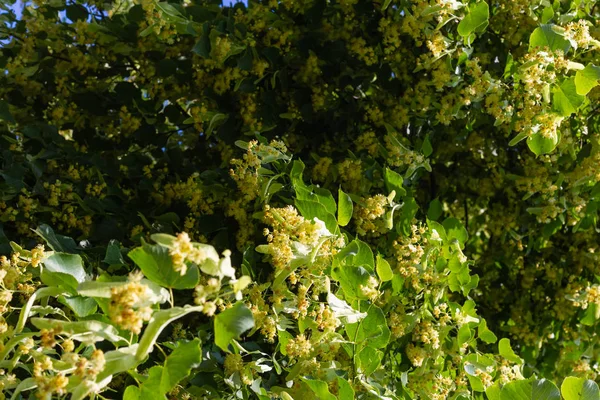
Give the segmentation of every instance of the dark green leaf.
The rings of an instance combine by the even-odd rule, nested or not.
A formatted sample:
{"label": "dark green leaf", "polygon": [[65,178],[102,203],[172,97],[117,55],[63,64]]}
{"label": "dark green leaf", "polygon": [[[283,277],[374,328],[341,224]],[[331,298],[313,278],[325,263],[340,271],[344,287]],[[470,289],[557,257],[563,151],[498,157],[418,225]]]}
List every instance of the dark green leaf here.
{"label": "dark green leaf", "polygon": [[87,10],[83,5],[77,4],[73,4],[66,7],[66,15],[70,20],[74,22],[80,20],[87,20],[89,14]]}
{"label": "dark green leaf", "polygon": [[16,123],[9,109],[9,105],[6,101],[2,100],[0,100],[0,119],[10,123]]}
{"label": "dark green leaf", "polygon": [[440,201],[436,198],[430,202],[427,214],[427,218],[430,220],[435,221],[442,215],[443,211],[442,205]]}
{"label": "dark green leaf", "polygon": [[533,382],[531,399],[548,400],[561,400],[561,395],[559,390],[557,386],[552,382],[545,379],[541,379]]}
{"label": "dark green leaf", "polygon": [[69,253],[74,253],[78,252],[77,246],[75,242],[72,238],[56,234],[54,232],[48,225],[43,224],[38,227],[35,231],[39,236],[43,238],[51,249],[55,251]]}
{"label": "dark green leaf", "polygon": [[432,154],[433,150],[430,139],[429,140],[429,135],[427,135],[424,140],[422,146],[421,150],[423,154],[425,157],[429,157]]}
{"label": "dark green leaf", "polygon": [[122,266],[126,265],[121,252],[121,247],[119,241],[111,240],[107,248],[104,260],[102,261],[112,266]]}

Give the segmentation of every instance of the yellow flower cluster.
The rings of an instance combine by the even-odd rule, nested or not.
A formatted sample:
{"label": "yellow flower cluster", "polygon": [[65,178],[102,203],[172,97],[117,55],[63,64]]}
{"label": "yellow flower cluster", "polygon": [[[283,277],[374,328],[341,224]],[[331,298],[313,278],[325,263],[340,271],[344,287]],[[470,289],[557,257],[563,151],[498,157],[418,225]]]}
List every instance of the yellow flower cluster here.
{"label": "yellow flower cluster", "polygon": [[254,140],[249,142],[247,151],[244,155],[242,160],[236,159],[231,160],[232,169],[230,169],[230,174],[237,184],[239,189],[247,201],[251,201],[257,197],[260,189],[258,182],[258,170],[261,165],[261,160],[254,149],[260,146],[257,141]]}
{"label": "yellow flower cluster", "polygon": [[148,288],[145,284],[141,283],[142,273],[136,273],[130,275],[127,283],[121,286],[115,287],[111,289],[111,296],[109,306],[109,316],[112,322],[121,328],[126,329],[136,334],[140,334],[144,321],[149,321],[152,315],[152,309],[150,306]]}
{"label": "yellow flower cluster", "polygon": [[[335,248],[344,243],[327,231],[323,222],[318,220],[312,221],[303,218],[293,206],[289,206],[282,208],[273,208],[265,206],[264,222],[272,228],[263,230],[269,244],[260,247],[260,251],[269,256],[270,261],[277,270],[287,269],[293,259],[306,256],[312,251],[317,250],[317,256],[321,259],[329,257],[336,252]],[[325,266],[320,263],[315,263],[311,266],[314,274],[320,268]],[[333,247],[325,246],[324,239],[333,243]]]}
{"label": "yellow flower cluster", "polygon": [[298,358],[309,358],[313,350],[313,346],[310,341],[302,333],[295,338],[289,340],[286,346],[286,351],[289,357]]}
{"label": "yellow flower cluster", "polygon": [[587,49],[592,46],[599,46],[600,42],[596,40],[590,35],[588,21],[581,19],[575,22],[570,22],[565,26],[564,33],[565,38],[567,38],[575,48]]}
{"label": "yellow flower cluster", "polygon": [[199,246],[195,246],[192,242],[187,232],[182,232],[178,234],[169,251],[175,271],[179,272],[182,276],[186,274],[187,270],[187,262],[191,262],[200,265],[206,261],[210,256],[207,252],[205,247]]}
{"label": "yellow flower cluster", "polygon": [[358,234],[363,235],[370,235],[376,237],[386,233],[389,231],[385,217],[386,211],[389,207],[390,203],[387,197],[381,194],[379,194],[374,196],[362,199],[354,209],[352,221],[353,220]]}

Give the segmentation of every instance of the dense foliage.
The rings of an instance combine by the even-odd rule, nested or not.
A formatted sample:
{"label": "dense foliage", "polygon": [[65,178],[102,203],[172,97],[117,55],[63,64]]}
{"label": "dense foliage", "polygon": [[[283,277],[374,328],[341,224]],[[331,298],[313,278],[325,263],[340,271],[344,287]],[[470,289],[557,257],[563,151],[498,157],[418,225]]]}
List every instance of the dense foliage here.
{"label": "dense foliage", "polygon": [[227,7],[213,0],[34,0],[17,19],[10,0],[1,0],[0,37],[0,254],[0,387],[5,398],[68,398],[185,399],[480,399],[599,400],[599,394],[600,243],[598,213],[600,202],[600,41],[600,9],[595,0],[263,0]]}

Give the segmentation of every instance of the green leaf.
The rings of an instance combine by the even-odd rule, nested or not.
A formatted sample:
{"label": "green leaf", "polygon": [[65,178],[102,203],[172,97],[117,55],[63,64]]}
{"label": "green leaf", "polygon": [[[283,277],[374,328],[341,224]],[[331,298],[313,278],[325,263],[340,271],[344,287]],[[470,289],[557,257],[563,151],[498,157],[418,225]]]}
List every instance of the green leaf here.
{"label": "green leaf", "polygon": [[136,359],[140,360],[144,360],[151,351],[158,337],[165,327],[172,322],[192,312],[202,312],[204,306],[186,306],[184,307],[174,307],[167,309],[154,312],[139,342],[139,346],[136,355]]}
{"label": "green leaf", "polygon": [[379,277],[382,282],[389,281],[393,279],[394,275],[391,267],[387,260],[386,260],[378,253],[376,260],[376,270]]}
{"label": "green leaf", "polygon": [[126,344],[127,340],[119,335],[119,333],[115,327],[109,324],[95,320],[89,320],[72,322],[46,318],[31,318],[31,322],[37,329],[52,329],[56,328],[61,330],[61,334],[68,335],[76,335],[75,339],[86,344],[91,344],[100,341],[107,340],[116,344]]}
{"label": "green leaf", "polygon": [[168,248],[158,245],[153,245],[143,242],[143,246],[133,249],[128,255],[142,271],[147,278],[155,283],[164,287],[178,289],[189,289],[193,288],[198,284],[199,278],[198,266],[189,263],[186,273],[182,276],[179,272],[175,271],[171,257]]}
{"label": "green leaf", "polygon": [[302,381],[314,392],[318,399],[323,400],[336,400],[335,396],[329,392],[328,386],[326,382],[319,380],[308,379],[306,378],[301,378]]}
{"label": "green leaf", "polygon": [[78,283],[76,279],[72,275],[64,273],[56,272],[51,272],[46,269],[43,269],[40,276],[41,281],[46,285],[50,287],[58,287],[63,289],[73,294],[75,293]]}
{"label": "green leaf", "polygon": [[146,400],[148,399],[153,400],[162,400],[166,399],[165,393],[161,389],[161,380],[164,368],[160,366],[153,366],[148,372],[148,376],[144,383],[139,387],[140,391],[140,400]]}
{"label": "green leaf", "polygon": [[409,197],[404,197],[404,206],[400,209],[400,213],[396,227],[396,231],[405,235],[406,236],[410,236],[413,223],[413,219],[419,209],[419,208],[413,196]]}
{"label": "green leaf", "polygon": [[384,177],[385,183],[388,193],[391,193],[393,189],[396,194],[395,199],[398,200],[406,195],[406,191],[403,187],[404,178],[399,174],[389,168],[385,169]]}
{"label": "green leaf", "polygon": [[327,213],[335,214],[336,210],[336,203],[333,196],[329,190],[312,185],[306,185],[304,182],[302,177],[305,166],[300,160],[295,160],[292,167],[290,174],[297,199],[316,202],[322,205],[325,209]]}
{"label": "green leaf", "polygon": [[349,195],[344,192],[339,187],[338,192],[338,205],[337,209],[338,213],[338,224],[341,226],[346,226],[350,221],[352,217],[353,211],[353,204],[351,199]]}
{"label": "green leaf", "polygon": [[208,35],[202,35],[201,37],[196,43],[192,49],[192,52],[206,59],[210,58],[210,40]]}
{"label": "green leaf", "polygon": [[582,391],[581,394],[581,400],[596,400],[600,399],[600,390],[596,382],[595,382],[591,380],[586,380],[583,385]]}
{"label": "green leaf", "polygon": [[369,246],[357,239],[355,239],[345,246],[341,251],[336,254],[335,259],[337,265],[349,265],[358,266],[371,263],[367,266],[372,271],[374,267],[374,264],[372,252]]}
{"label": "green leaf", "polygon": [[178,22],[183,23],[187,22],[184,15],[180,11],[180,10],[173,5],[167,2],[160,2],[156,4],[158,10],[162,11],[162,15],[167,21],[175,23]]}
{"label": "green leaf", "polygon": [[71,296],[67,297],[63,296],[58,299],[59,302],[66,305],[74,312],[77,317],[82,318],[90,315],[96,312],[97,308],[97,303],[93,298],[78,296]]}
{"label": "green leaf", "polygon": [[47,225],[41,224],[34,232],[43,238],[51,249],[58,252],[75,253],[78,251],[77,245],[73,239],[69,237],[61,235],[55,233],[52,228]]}
{"label": "green leaf", "polygon": [[[96,379],[96,382],[92,385],[89,384],[89,381],[85,380],[82,381],[68,391],[72,394],[71,395],[70,400],[82,400],[87,399],[94,396],[105,387],[112,381],[112,376],[109,376],[102,380]],[[78,379],[70,379],[69,383],[71,384],[75,383],[79,381]]]}
{"label": "green leaf", "polygon": [[139,400],[141,395],[140,389],[136,386],[128,386],[125,390],[123,397],[123,400]]}
{"label": "green leaf", "polygon": [[510,146],[514,146],[520,142],[528,137],[528,132],[522,132],[520,133],[512,139],[511,140],[508,145]]}
{"label": "green leaf", "polygon": [[133,345],[116,349],[117,350],[108,351],[104,353],[105,363],[105,368],[98,374],[97,380],[102,380],[111,375],[115,375],[121,372],[129,371],[137,366],[141,362],[136,359],[135,355],[139,346],[138,344],[133,344]]}
{"label": "green leaf", "polygon": [[484,342],[489,344],[494,343],[497,341],[497,337],[492,331],[488,329],[486,320],[482,319],[478,327],[478,337]]}
{"label": "green leaf", "polygon": [[351,244],[356,245],[357,251],[352,253],[348,254],[346,261],[345,259],[347,265],[361,266],[365,268],[369,273],[373,272],[375,267],[374,256],[370,246],[366,243],[356,238]]}
{"label": "green leaf", "polygon": [[309,220],[314,220],[314,218],[317,218],[325,223],[326,228],[332,233],[338,232],[339,228],[334,214],[328,212],[324,205],[316,201],[303,200],[296,198],[295,201],[296,208],[298,209],[303,217]]}
{"label": "green leaf", "polygon": [[554,15],[554,11],[552,7],[550,6],[546,6],[548,7],[545,7],[542,13],[541,23],[545,24],[552,19]]}
{"label": "green leaf", "polygon": [[16,123],[9,109],[9,103],[3,100],[0,100],[0,120],[3,120],[13,124]]}
{"label": "green leaf", "polygon": [[469,381],[469,383],[471,387],[474,392],[484,392],[485,388],[481,379],[477,376],[469,374],[467,374],[467,377]]}
{"label": "green leaf", "polygon": [[583,70],[578,70],[576,74],[575,79],[576,91],[578,95],[587,95],[593,88],[599,84],[600,76],[600,68],[592,64],[588,64]]}
{"label": "green leaf", "polygon": [[[226,256],[222,259],[220,259],[218,254],[214,247],[210,245],[194,242],[192,242],[192,246],[197,250],[200,250],[205,255],[205,259],[199,267],[202,272],[214,276],[235,278],[235,271],[230,264],[229,256]],[[151,239],[160,245],[170,249],[175,249],[176,236],[162,233],[158,233],[151,235]]]}
{"label": "green leaf", "polygon": [[103,262],[111,266],[125,266],[126,264],[121,252],[121,247],[119,242],[115,240],[111,240],[107,248]]}
{"label": "green leaf", "polygon": [[[78,294],[89,297],[104,298],[110,298],[112,294],[112,289],[125,285],[126,281],[121,280],[121,281],[110,282],[92,281],[87,281],[80,284],[77,288]],[[142,279],[140,282],[148,287],[150,293],[146,293],[149,302],[153,303],[163,303],[169,300],[170,296],[168,290],[147,279]]]}
{"label": "green leaf", "polygon": [[443,208],[441,203],[438,198],[436,198],[430,202],[429,207],[427,213],[427,217],[429,220],[436,221],[441,216],[443,212]]}
{"label": "green leaf", "polygon": [[353,309],[348,303],[340,299],[332,293],[330,292],[327,297],[327,301],[336,318],[342,319],[342,322],[349,323],[355,323],[367,316],[367,313],[358,311]]}
{"label": "green leaf", "polygon": [[466,229],[463,225],[457,218],[450,217],[445,219],[442,224],[445,229],[446,233],[447,240],[450,241],[454,239],[458,240],[462,249],[468,239],[468,233]]}
{"label": "green leaf", "polygon": [[155,233],[150,236],[153,241],[157,243],[170,249],[174,248],[175,244],[177,238],[175,236],[163,233]]}
{"label": "green leaf", "polygon": [[561,395],[559,390],[557,386],[552,382],[548,380],[544,379],[540,379],[533,382],[531,398],[533,399],[546,400],[561,400]]}
{"label": "green leaf", "polygon": [[360,286],[366,285],[371,275],[364,267],[351,265],[340,266],[342,267],[335,267],[332,272],[332,277],[339,282],[344,294],[344,297],[350,300],[359,299],[366,299],[366,295],[365,297],[360,290]]}
{"label": "green leaf", "polygon": [[468,324],[463,324],[459,330],[457,335],[457,339],[459,346],[461,346],[465,343],[469,342],[471,339],[473,335],[473,333]]}
{"label": "green leaf", "polygon": [[302,200],[319,203],[325,209],[327,213],[331,214],[335,214],[336,210],[336,203],[331,192],[325,189],[312,186],[307,186],[302,183],[300,184],[298,180],[295,180],[294,186],[296,190],[296,195],[297,199]]}
{"label": "green leaf", "polygon": [[338,376],[337,378],[338,386],[338,399],[341,400],[354,400],[355,398],[355,393],[352,387],[348,382],[347,380],[343,378]]}
{"label": "green leaf", "polygon": [[27,319],[34,304],[36,300],[44,299],[44,298],[52,296],[58,296],[64,293],[62,289],[58,287],[44,287],[39,289],[31,295],[21,310],[17,324],[14,330],[14,334],[17,334],[21,332],[25,326]]}
{"label": "green leaf", "polygon": [[228,347],[232,339],[239,339],[240,335],[246,331],[254,327],[254,321],[252,313],[242,302],[238,302],[232,307],[220,313],[215,317],[214,326],[215,344],[228,353]]}
{"label": "green leaf", "polygon": [[21,392],[35,389],[38,386],[37,381],[35,378],[27,378],[25,379],[24,379],[17,385],[12,394],[11,400],[16,399],[23,399],[27,397],[19,396]]}
{"label": "green leaf", "polygon": [[558,136],[554,135],[550,137],[544,137],[540,132],[530,135],[527,141],[527,144],[530,150],[537,156],[544,154],[550,153],[554,150],[558,143]]}
{"label": "green leaf", "polygon": [[85,281],[86,277],[82,259],[79,255],[55,252],[43,261],[44,268],[41,275],[42,281],[49,286],[61,286],[70,289],[76,289],[78,284]]}
{"label": "green leaf", "polygon": [[500,400],[532,400],[532,382],[528,380],[519,380],[510,382],[503,386],[500,392]]}
{"label": "green leaf", "polygon": [[186,343],[181,343],[167,358],[164,365],[160,382],[160,388],[162,392],[166,394],[172,389],[182,380],[189,375],[192,369],[193,368],[202,361],[202,356],[200,344],[200,340],[197,338]]}
{"label": "green leaf", "polygon": [[383,358],[383,352],[368,345],[358,352],[358,365],[363,375],[368,376],[375,372],[380,365]]}
{"label": "green leaf", "polygon": [[77,4],[73,4],[66,7],[66,15],[70,20],[74,22],[80,20],[85,20],[88,18],[88,14],[89,14],[87,10],[83,5]]}
{"label": "green leaf", "polygon": [[208,138],[216,128],[221,125],[229,118],[228,114],[217,113],[211,117],[209,124],[206,130],[205,129],[205,134],[206,134]]}
{"label": "green leaf", "polygon": [[565,53],[567,53],[571,46],[569,41],[565,39],[563,35],[557,32],[555,25],[544,24],[534,30],[530,37],[529,44],[529,48],[530,50],[537,47],[543,48],[548,47],[552,51],[561,50]]}
{"label": "green leaf", "polygon": [[489,7],[485,0],[470,7],[469,8],[467,13],[460,22],[457,29],[459,34],[464,37],[468,37],[475,32],[483,32],[489,23]]}
{"label": "green leaf", "polygon": [[421,150],[423,154],[425,157],[429,157],[432,154],[433,150],[430,139],[429,140],[429,135],[426,135],[426,136],[424,139]]}
{"label": "green leaf", "polygon": [[577,94],[575,78],[571,77],[563,81],[560,86],[556,86],[553,90],[553,109],[562,116],[567,117],[576,112],[580,106],[585,102],[585,96]]}
{"label": "green leaf", "polygon": [[518,364],[521,364],[522,362],[521,358],[517,356],[515,352],[513,350],[510,344],[510,340],[506,338],[504,338],[499,341],[499,353],[500,355],[508,360]]}
{"label": "green leaf", "polygon": [[561,393],[564,399],[565,400],[596,400],[600,399],[600,392],[597,384],[593,381],[577,377],[566,377],[561,386]]}
{"label": "green leaf", "polygon": [[488,400],[500,400],[500,395],[501,391],[500,382],[496,381],[493,385],[489,386],[485,391]]}
{"label": "green leaf", "polygon": [[371,305],[367,310],[367,317],[355,324],[346,324],[346,330],[349,340],[358,344],[366,343],[365,344],[377,349],[385,347],[389,342],[391,334],[383,311],[378,307]]}

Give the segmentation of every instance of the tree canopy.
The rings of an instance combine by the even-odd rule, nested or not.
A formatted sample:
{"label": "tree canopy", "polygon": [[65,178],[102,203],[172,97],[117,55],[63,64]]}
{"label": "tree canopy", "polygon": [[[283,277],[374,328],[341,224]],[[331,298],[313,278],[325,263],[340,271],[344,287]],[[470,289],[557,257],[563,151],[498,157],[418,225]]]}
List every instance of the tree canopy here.
{"label": "tree canopy", "polygon": [[226,6],[215,0],[36,0],[27,2],[18,18],[11,0],[0,3],[0,239],[0,388],[7,398],[67,396],[139,399],[189,398],[380,399],[599,400],[599,394],[600,242],[598,214],[600,203],[600,8],[595,0],[262,0]]}

